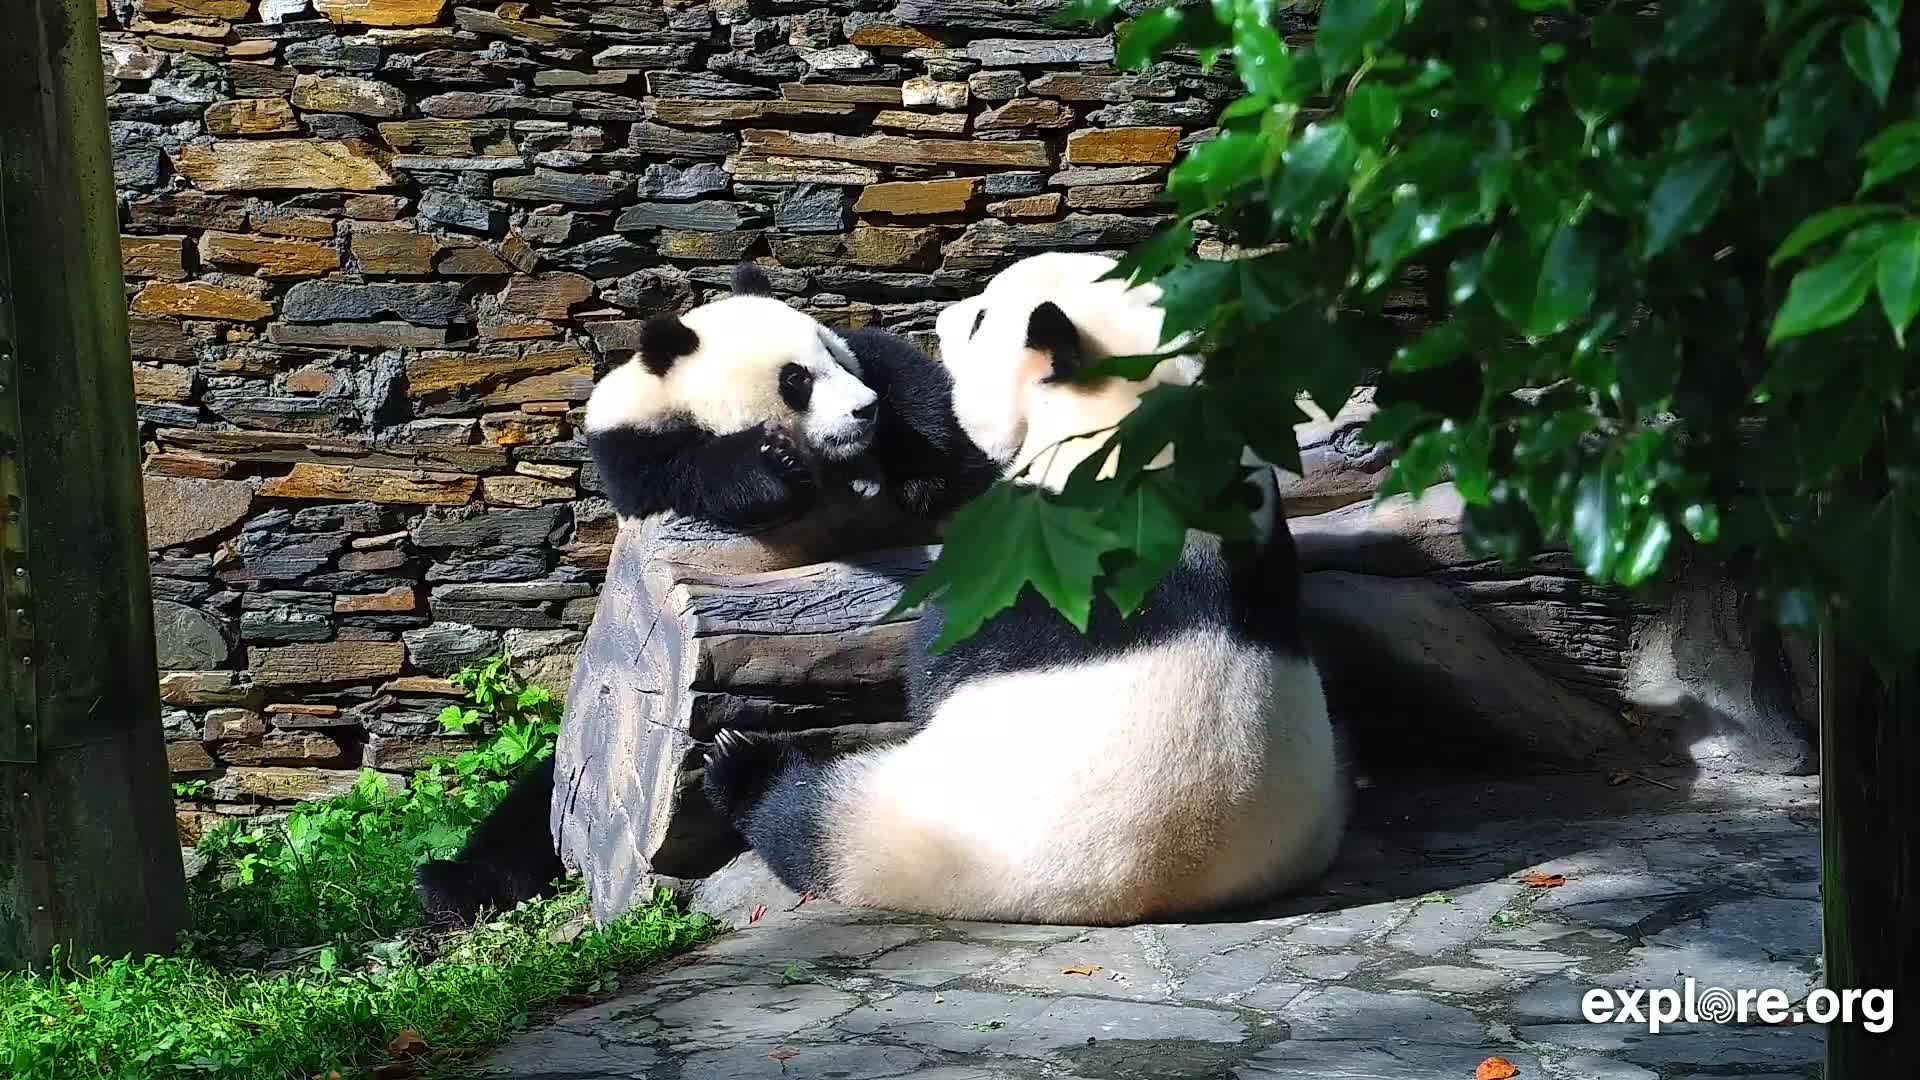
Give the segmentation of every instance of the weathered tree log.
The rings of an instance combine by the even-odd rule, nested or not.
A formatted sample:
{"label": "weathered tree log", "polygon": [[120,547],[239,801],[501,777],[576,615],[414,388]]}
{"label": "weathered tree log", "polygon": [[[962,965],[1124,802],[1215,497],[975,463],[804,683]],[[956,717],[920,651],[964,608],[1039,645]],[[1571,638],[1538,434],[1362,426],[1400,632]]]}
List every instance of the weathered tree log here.
{"label": "weathered tree log", "polygon": [[[1738,592],[1704,568],[1683,563],[1662,589],[1637,598],[1586,583],[1564,554],[1546,554],[1515,568],[1472,555],[1459,536],[1460,500],[1450,485],[1373,504],[1381,469],[1347,439],[1367,414],[1364,405],[1301,427],[1309,479],[1289,482],[1290,499],[1326,511],[1291,519],[1306,572],[1302,607],[1338,721],[1354,735],[1363,762],[1382,753],[1435,762],[1453,754],[1518,766],[1578,769],[1648,767],[1661,762],[1795,772],[1812,766],[1803,679],[1777,636],[1758,631]],[[937,553],[926,526],[890,515],[882,504],[845,500],[781,530],[748,538],[680,520],[623,529],[573,683],[561,743],[553,823],[564,860],[588,877],[595,913],[604,919],[645,901],[656,879],[705,877],[740,852],[743,842],[707,805],[700,789],[701,746],[721,726],[792,732],[840,751],[906,735],[902,682],[912,618],[886,618],[907,584]]]}
{"label": "weathered tree log", "polygon": [[845,750],[904,733],[900,670],[912,624],[884,618],[914,574],[933,557],[931,529],[892,512],[886,504],[847,497],[832,501],[799,521],[749,537],[684,519],[659,519],[620,530],[592,626],[577,662],[559,743],[552,823],[563,860],[589,878],[596,915],[607,918],[647,899],[654,876],[701,877],[739,851],[741,840],[707,805],[699,790],[701,745],[720,726],[802,732],[829,750]]}

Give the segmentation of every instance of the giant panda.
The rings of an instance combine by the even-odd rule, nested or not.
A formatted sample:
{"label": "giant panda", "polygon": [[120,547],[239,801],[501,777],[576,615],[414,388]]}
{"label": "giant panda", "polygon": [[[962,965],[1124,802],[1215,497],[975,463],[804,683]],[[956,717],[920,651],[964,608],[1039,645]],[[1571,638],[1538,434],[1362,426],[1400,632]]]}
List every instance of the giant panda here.
{"label": "giant panda", "polygon": [[[661,315],[642,324],[636,355],[600,377],[586,405],[586,440],[611,502],[623,521],[670,512],[749,532],[804,514],[829,482],[845,481],[865,495],[885,491],[911,515],[936,520],[992,484],[999,469],[964,436],[953,419],[947,370],[899,336],[874,328],[835,332],[775,298],[769,278],[748,262],[733,271],[731,295],[677,315]],[[438,921],[471,922],[481,908],[504,910],[525,899],[552,894],[551,883],[566,872],[552,844],[549,811],[555,774],[550,760],[521,776],[500,806],[474,829],[456,858],[424,862],[416,871],[416,890],[424,909]]]}
{"label": "giant panda", "polygon": [[[1347,787],[1319,676],[1302,642],[1295,553],[1271,468],[1254,469],[1256,543],[1231,557],[1214,536],[1190,532],[1182,558],[1130,619],[1100,596],[1084,636],[1029,589],[971,637],[939,655],[927,648],[942,626],[937,610],[920,620],[908,677],[914,734],[901,742],[833,759],[816,759],[780,737],[729,730],[718,734],[706,757],[705,792],[788,886],[853,905],[988,921],[1113,925],[1193,915],[1254,902],[1303,886],[1320,876],[1336,856],[1345,826]],[[1144,381],[1070,382],[1076,370],[1101,357],[1155,352],[1162,327],[1155,288],[1102,279],[1116,264],[1100,256],[1051,253],[1025,259],[1000,273],[979,296],[943,311],[938,328],[941,360],[951,374],[954,420],[1010,476],[1033,463],[1026,480],[1056,489],[1104,438],[1073,439],[1120,419],[1154,384],[1192,382],[1200,368],[1189,357],[1165,361]]]}
{"label": "giant panda", "polygon": [[661,314],[641,324],[636,355],[599,378],[589,399],[585,419],[586,439],[614,510],[624,519],[645,518],[669,511],[750,532],[780,522],[802,511],[816,491],[821,464],[852,459],[869,449],[879,409],[878,395],[859,379],[859,364],[844,340],[814,319],[772,297],[763,274],[744,264],[734,275],[734,295],[699,306],[683,315]]}

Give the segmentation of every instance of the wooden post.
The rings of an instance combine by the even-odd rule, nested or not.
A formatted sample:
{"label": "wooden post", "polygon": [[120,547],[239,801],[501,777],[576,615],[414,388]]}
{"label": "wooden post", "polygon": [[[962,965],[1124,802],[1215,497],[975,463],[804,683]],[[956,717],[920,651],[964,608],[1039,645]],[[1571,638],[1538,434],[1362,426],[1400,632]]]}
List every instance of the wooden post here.
{"label": "wooden post", "polygon": [[9,0],[0,6],[0,248],[0,612],[0,965],[43,964],[56,945],[72,958],[167,951],[186,922],[185,888],[171,804],[162,731],[123,279],[95,3],[90,0]]}
{"label": "wooden post", "polygon": [[1882,680],[1859,652],[1837,644],[1830,633],[1821,641],[1822,881],[1826,986],[1839,992],[1891,990],[1895,1012],[1893,1029],[1879,1034],[1865,1030],[1857,1003],[1853,1022],[1828,1024],[1825,1075],[1829,1080],[1858,1080],[1911,1074],[1920,1049],[1919,1026],[1902,1022],[1897,1010],[1910,998],[1920,966],[1920,913],[1915,910],[1915,890],[1920,888],[1920,715],[1920,666],[1911,666],[1890,684]]}

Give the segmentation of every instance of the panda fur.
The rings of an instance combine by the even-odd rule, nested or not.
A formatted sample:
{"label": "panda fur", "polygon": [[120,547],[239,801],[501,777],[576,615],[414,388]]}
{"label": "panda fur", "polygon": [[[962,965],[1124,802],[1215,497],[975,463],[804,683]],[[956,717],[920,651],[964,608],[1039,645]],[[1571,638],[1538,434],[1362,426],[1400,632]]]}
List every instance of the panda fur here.
{"label": "panda fur", "polygon": [[[1000,471],[956,425],[947,370],[901,337],[873,328],[834,333],[775,299],[767,276],[750,264],[741,264],[732,275],[732,295],[677,318],[665,315],[644,325],[638,356],[603,376],[588,404],[588,441],[615,509],[627,519],[670,511],[741,529],[768,525],[806,512],[825,477],[860,471],[856,459],[871,458],[881,485],[907,513],[936,521],[991,485]],[[555,771],[551,759],[518,779],[505,800],[474,831],[455,859],[427,861],[416,870],[416,894],[432,918],[471,923],[481,909],[506,910],[525,899],[553,895],[552,882],[566,873],[552,842],[550,813]],[[792,365],[812,372],[811,394],[795,401],[783,384]],[[861,373],[867,382],[848,385],[851,373]]]}
{"label": "panda fur", "polygon": [[[1266,899],[1316,880],[1335,858],[1345,826],[1347,788],[1319,677],[1302,640],[1298,614],[1299,571],[1272,469],[1255,469],[1257,543],[1232,553],[1207,534],[1191,533],[1181,560],[1128,620],[1100,596],[1084,636],[1028,589],[1014,605],[943,655],[926,650],[941,624],[932,611],[917,629],[908,692],[917,732],[900,743],[822,761],[780,738],[724,730],[708,753],[704,785],[710,798],[789,886],[855,905],[966,919],[1107,925],[1192,915]],[[942,312],[939,338],[959,428],[1009,474],[1033,462],[1032,481],[1056,488],[1103,440],[1071,438],[1117,421],[1155,383],[1191,381],[1199,372],[1191,359],[1166,360],[1144,383],[1117,379],[1086,387],[1063,381],[1079,366],[1103,356],[1151,353],[1160,343],[1156,289],[1099,280],[1115,263],[1098,256],[1046,254],[1015,263],[977,297]]]}
{"label": "panda fur", "polygon": [[565,875],[565,868],[555,849],[550,828],[550,808],[555,772],[552,756],[518,777],[503,801],[472,831],[456,859],[427,861],[415,871],[416,895],[433,922],[472,923],[481,909],[507,911],[523,900],[555,895],[554,883]]}
{"label": "panda fur", "polygon": [[[861,380],[878,396],[879,405],[869,452],[863,456],[877,473],[878,484],[903,510],[916,517],[938,521],[991,486],[999,476],[1000,468],[969,439],[957,420],[952,404],[952,380],[945,367],[899,335],[875,327],[836,330],[854,357]],[[753,264],[741,264],[732,275],[735,295],[773,296],[771,282]]]}
{"label": "panda fur", "polygon": [[869,449],[879,408],[877,394],[860,380],[859,363],[844,341],[817,321],[751,286],[766,281],[757,270],[736,271],[736,293],[679,315],[657,315],[641,325],[636,356],[606,373],[596,384],[586,408],[586,439],[612,505],[623,519],[641,519],[668,511],[745,531],[762,529],[802,514],[817,493],[823,465],[852,459]]}

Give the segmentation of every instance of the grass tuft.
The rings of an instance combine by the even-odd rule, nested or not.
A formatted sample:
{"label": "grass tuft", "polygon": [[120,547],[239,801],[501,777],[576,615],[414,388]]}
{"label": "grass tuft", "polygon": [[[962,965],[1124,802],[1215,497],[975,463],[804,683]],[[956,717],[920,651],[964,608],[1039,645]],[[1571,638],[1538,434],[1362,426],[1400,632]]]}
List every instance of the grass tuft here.
{"label": "grass tuft", "polygon": [[189,889],[196,923],[174,956],[73,961],[56,953],[43,970],[0,974],[0,1074],[22,1080],[197,1078],[276,1080],[461,1075],[475,1056],[526,1025],[530,1010],[559,999],[611,989],[620,973],[711,938],[718,928],[710,918],[682,911],[665,889],[647,906],[599,928],[591,925],[580,885],[467,930],[444,933],[427,930],[412,887],[412,870],[422,858],[448,856],[505,793],[514,773],[550,755],[560,713],[550,694],[518,683],[505,658],[494,658],[455,677],[482,711],[452,705],[442,720],[451,729],[490,724],[495,734],[477,750],[420,769],[400,793],[369,771],[345,797],[296,806],[281,823],[223,826],[199,845],[210,863]]}

